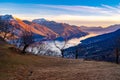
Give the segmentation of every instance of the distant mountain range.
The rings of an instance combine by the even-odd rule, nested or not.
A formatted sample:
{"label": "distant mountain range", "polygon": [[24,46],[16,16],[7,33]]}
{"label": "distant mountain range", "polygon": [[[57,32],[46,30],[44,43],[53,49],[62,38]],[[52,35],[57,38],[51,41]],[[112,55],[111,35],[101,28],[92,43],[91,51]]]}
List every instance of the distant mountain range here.
{"label": "distant mountain range", "polygon": [[31,22],[37,23],[41,25],[45,26],[50,29],[52,30],[59,35],[63,37],[67,36],[68,39],[77,38],[79,38],[88,34],[88,33],[83,31],[77,26],[70,25],[65,23],[58,23],[54,21],[50,21],[43,19],[36,19]]}
{"label": "distant mountain range", "polygon": [[53,37],[53,36],[56,37],[65,37],[65,34],[68,39],[77,38],[84,36],[86,36],[88,33],[81,30],[79,27],[70,25],[68,24],[63,23],[59,23],[52,21],[48,21],[44,19],[36,19],[32,21],[22,20],[18,18],[15,18],[11,15],[1,15],[0,17],[0,21],[1,20],[3,21],[11,24],[10,26],[14,27],[15,30],[17,30],[13,32],[17,32],[17,35],[21,35],[20,34],[22,30],[26,30],[27,32],[28,28],[30,28],[32,32],[36,35],[37,35],[37,39],[39,36],[42,36],[46,38],[50,38],[49,39]]}
{"label": "distant mountain range", "polygon": [[33,23],[28,21],[27,22],[20,20],[22,19],[15,18],[11,15],[3,15],[5,16],[0,16],[0,19],[4,22],[8,21],[6,22],[10,24],[7,26],[12,26],[11,29],[12,27],[15,31],[13,32],[18,32],[15,34],[19,36],[22,32],[24,30],[28,31],[29,28],[34,34],[41,36],[45,36],[48,37],[48,33],[50,37],[52,35],[56,36],[57,34],[51,30],[46,27],[43,26],[38,24]]}
{"label": "distant mountain range", "polygon": [[81,30],[82,30],[89,33],[102,34],[113,32],[119,29],[120,29],[120,24],[114,24],[116,25],[112,25],[105,28],[101,27],[92,27],[80,26]]}

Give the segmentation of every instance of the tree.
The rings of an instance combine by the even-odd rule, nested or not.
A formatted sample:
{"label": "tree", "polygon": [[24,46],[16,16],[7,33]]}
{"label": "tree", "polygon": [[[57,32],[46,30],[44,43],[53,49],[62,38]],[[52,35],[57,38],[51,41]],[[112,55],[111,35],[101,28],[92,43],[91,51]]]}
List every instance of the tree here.
{"label": "tree", "polygon": [[55,46],[55,47],[59,49],[61,53],[63,59],[64,57],[64,49],[68,41],[67,36],[65,33],[63,38],[62,36],[63,40],[63,42],[64,42],[62,47],[58,46],[58,45],[55,38],[53,42]]}
{"label": "tree", "polygon": [[36,48],[38,49],[38,53],[36,54],[43,54],[43,56],[47,49],[47,47],[46,47],[44,42],[40,42],[39,44],[41,44]]}
{"label": "tree", "polygon": [[78,53],[79,53],[78,49],[76,49],[75,54],[75,59],[78,59]]}
{"label": "tree", "polygon": [[120,37],[118,35],[115,42],[115,54],[116,60],[115,60],[117,65],[118,63],[119,65],[119,58],[120,52],[119,54],[120,50]]}
{"label": "tree", "polygon": [[117,47],[115,50],[116,60],[116,64],[119,64],[119,49]]}
{"label": "tree", "polygon": [[23,46],[22,53],[25,54],[26,53],[26,49],[32,44],[34,43],[33,33],[32,33],[30,28],[28,27],[27,26],[27,30],[23,30],[22,32],[21,39],[21,45]]}

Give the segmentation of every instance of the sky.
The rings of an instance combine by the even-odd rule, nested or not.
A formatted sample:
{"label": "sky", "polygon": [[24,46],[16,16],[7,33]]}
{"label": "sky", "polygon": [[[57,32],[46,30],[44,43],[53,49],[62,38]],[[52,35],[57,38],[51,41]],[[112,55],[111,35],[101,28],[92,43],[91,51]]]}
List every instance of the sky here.
{"label": "sky", "polygon": [[53,20],[59,22],[68,23],[72,25],[85,26],[91,27],[92,26],[97,27],[99,26],[106,27],[110,25],[116,24],[120,24],[120,0],[0,0],[0,15],[10,14],[21,19],[34,20],[32,19],[44,18],[49,20]]}

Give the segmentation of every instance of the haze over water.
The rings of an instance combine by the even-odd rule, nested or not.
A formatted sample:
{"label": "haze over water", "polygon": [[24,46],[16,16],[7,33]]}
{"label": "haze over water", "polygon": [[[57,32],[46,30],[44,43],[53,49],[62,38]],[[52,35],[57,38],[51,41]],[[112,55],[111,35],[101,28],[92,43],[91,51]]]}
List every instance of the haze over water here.
{"label": "haze over water", "polygon": [[101,34],[90,33],[89,35],[79,38],[76,38],[69,40],[66,46],[67,47],[69,47],[77,45],[81,43],[81,42],[79,41],[84,40],[88,38],[93,37]]}

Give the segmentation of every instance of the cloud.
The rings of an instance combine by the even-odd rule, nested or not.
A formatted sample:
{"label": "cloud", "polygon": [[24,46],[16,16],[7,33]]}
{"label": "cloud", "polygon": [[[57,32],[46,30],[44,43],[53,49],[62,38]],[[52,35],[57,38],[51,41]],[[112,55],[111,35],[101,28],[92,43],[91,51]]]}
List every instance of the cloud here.
{"label": "cloud", "polygon": [[116,24],[120,23],[120,19],[119,21],[120,15],[119,16],[120,12],[120,5],[116,6],[112,7],[114,6],[104,5],[104,4],[98,7],[92,6],[83,6],[75,5],[77,6],[69,5],[53,5],[37,4],[22,4],[6,3],[0,3],[0,14],[11,14],[15,16],[23,19],[27,19],[31,20],[37,18],[45,18],[49,20],[54,20],[60,22],[65,22],[76,25],[80,25],[95,26],[107,26],[112,24]]}
{"label": "cloud", "polygon": [[112,13],[112,15],[119,15],[120,13],[120,6],[114,7],[107,5],[101,5],[108,10],[110,10],[108,11]]}
{"label": "cloud", "polygon": [[53,9],[67,11],[71,13],[74,12],[77,14],[79,13],[76,12],[81,12],[79,14],[82,15],[107,15],[108,16],[117,14],[117,16],[120,12],[120,9],[118,5],[118,7],[114,7],[107,5],[103,5],[100,7],[86,6],[75,6],[61,5],[56,5],[58,6],[54,5],[40,5],[42,6]]}
{"label": "cloud", "polygon": [[1,6],[0,10],[1,10],[5,12],[10,12],[11,9],[11,12],[16,12],[17,14],[17,12],[26,14],[29,13],[30,15],[30,11],[32,13],[40,14],[44,15],[42,14],[55,15],[67,14],[71,15],[69,14],[74,15],[87,15],[88,17],[88,15],[92,16],[90,15],[97,16],[95,15],[100,16],[102,16],[100,15],[105,16],[118,15],[120,13],[120,9],[118,5],[118,7],[114,7],[107,5],[102,5],[101,7],[87,6],[79,6],[75,5],[77,6],[62,5],[52,5],[36,4],[22,4],[6,3],[0,3],[0,8]]}

